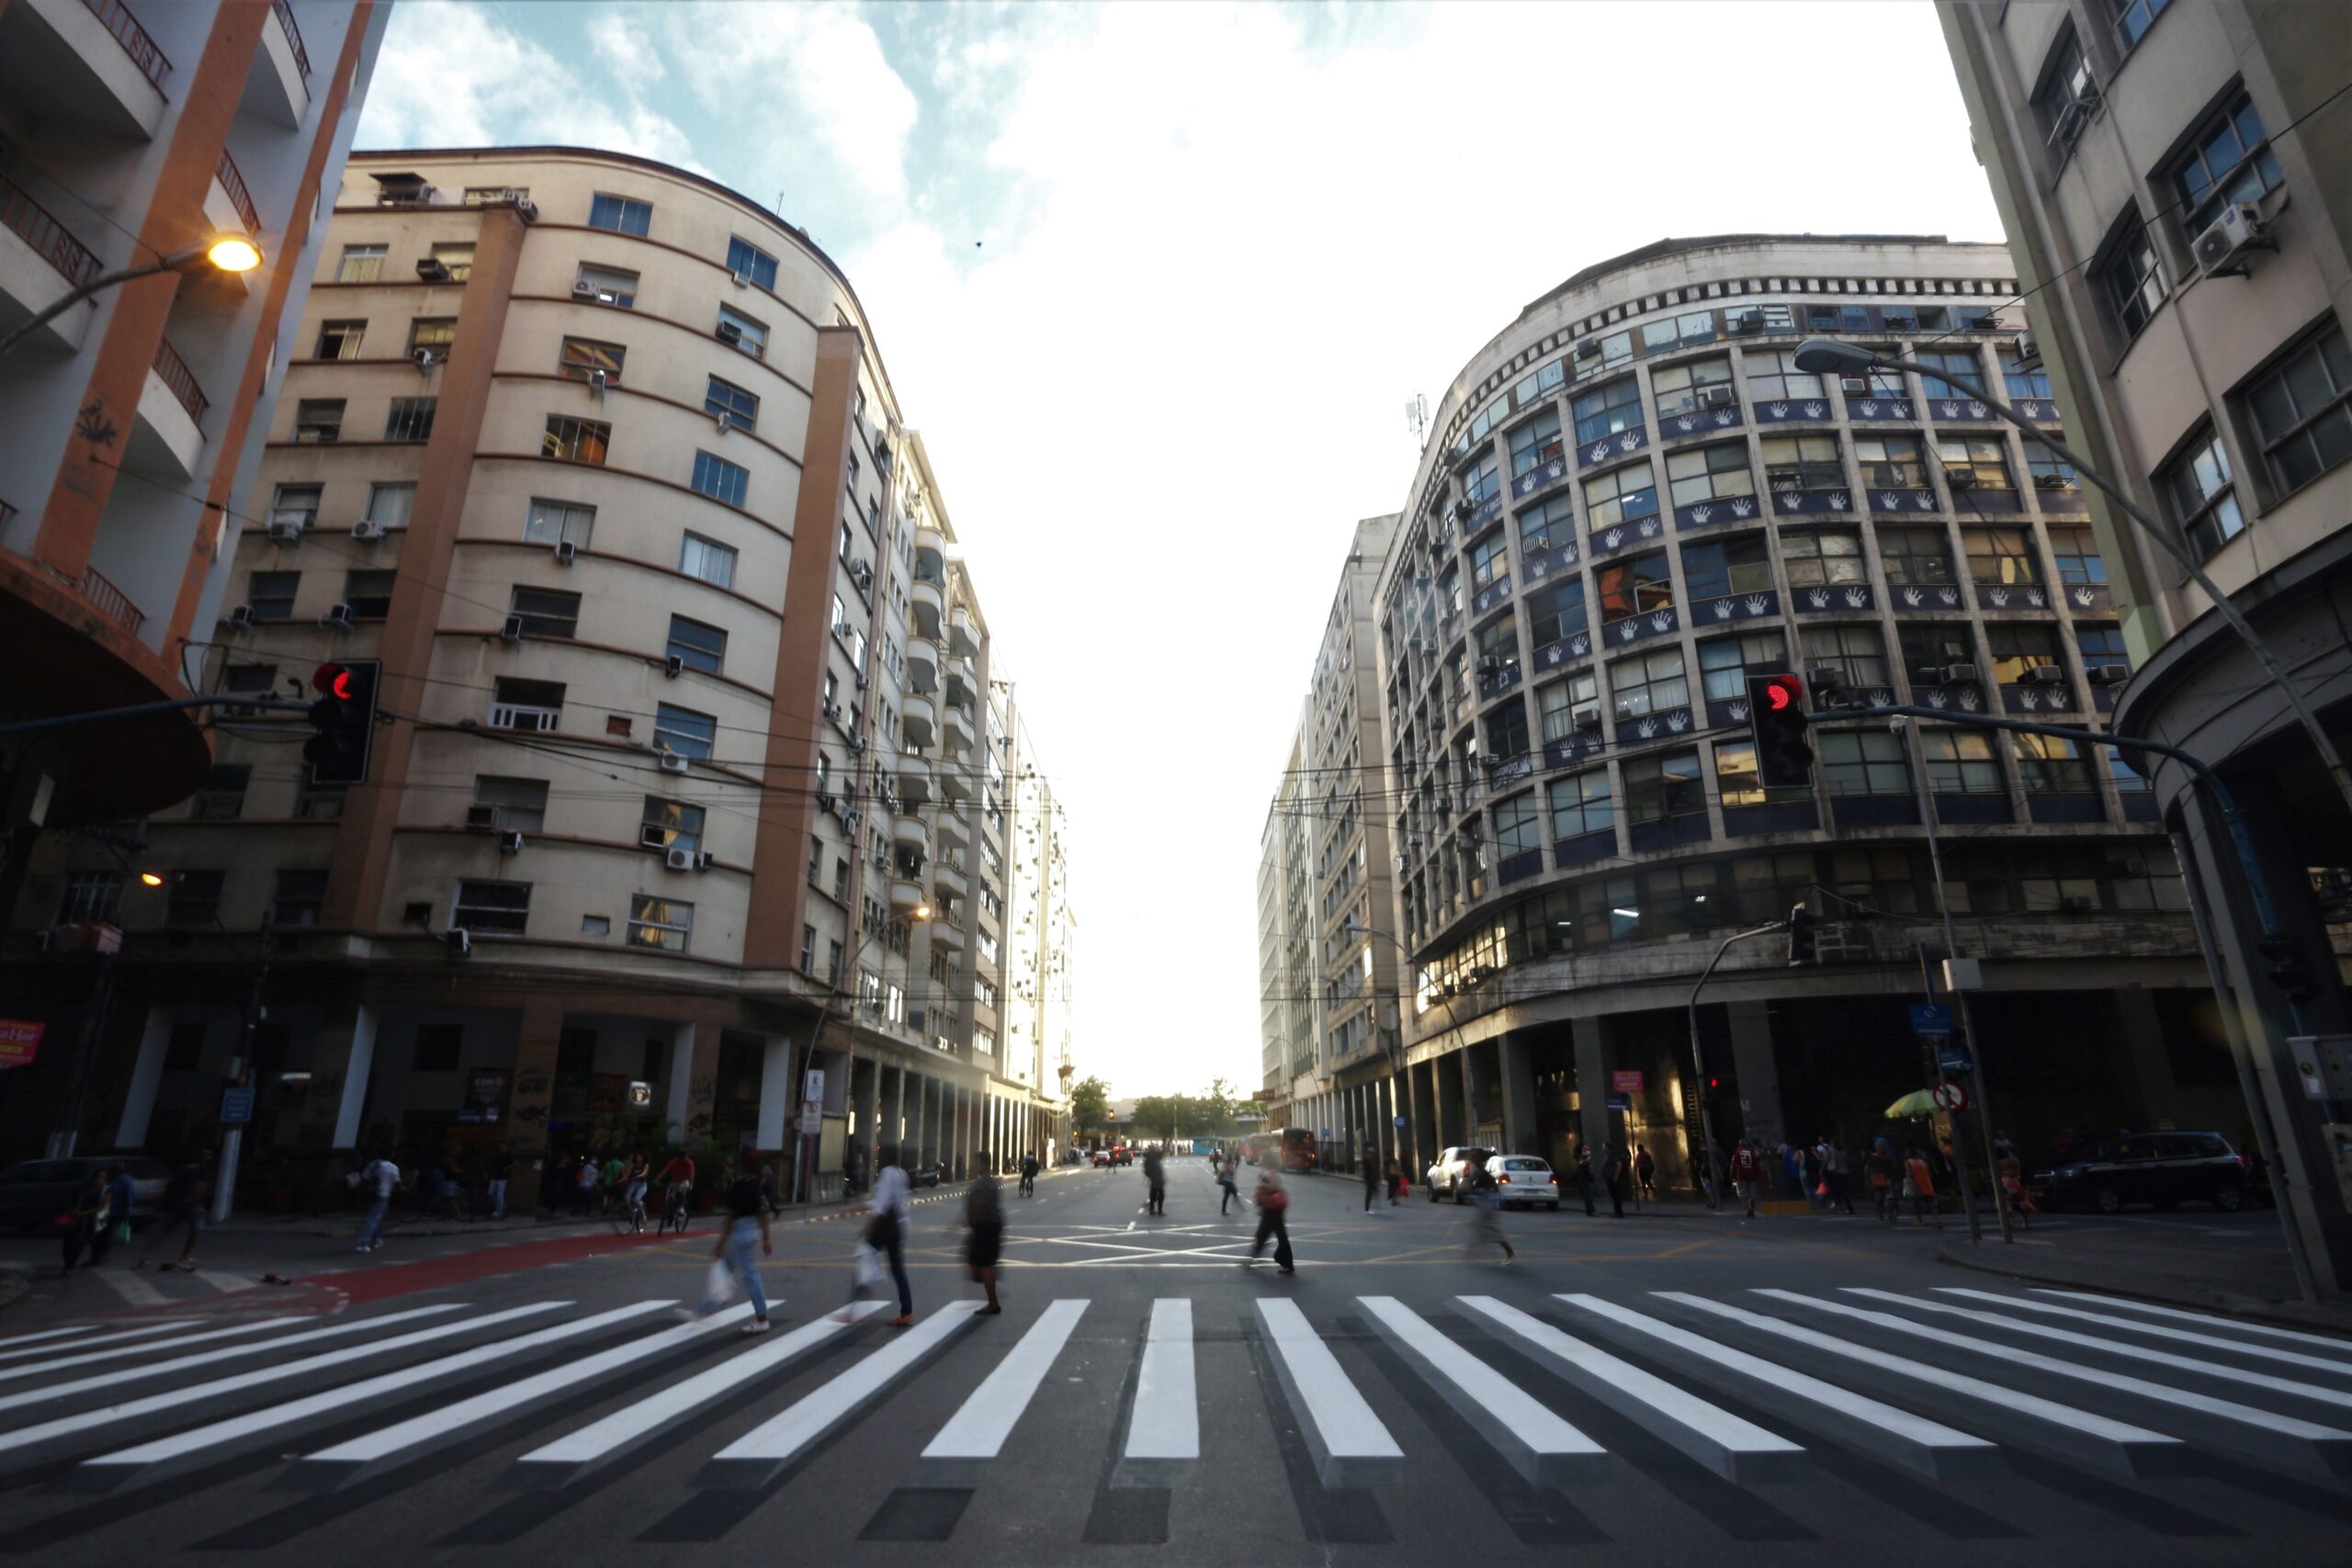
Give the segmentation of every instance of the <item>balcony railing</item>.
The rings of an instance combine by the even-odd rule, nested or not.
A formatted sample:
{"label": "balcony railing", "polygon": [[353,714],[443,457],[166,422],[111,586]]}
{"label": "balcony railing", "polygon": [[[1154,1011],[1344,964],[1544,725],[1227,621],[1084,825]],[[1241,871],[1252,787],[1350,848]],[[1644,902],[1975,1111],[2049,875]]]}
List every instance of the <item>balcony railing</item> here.
{"label": "balcony railing", "polygon": [[209,404],[192,373],[166,340],[159,339],[153,364],[154,370],[173,392],[194,422],[200,425]]}
{"label": "balcony railing", "polygon": [[113,35],[130,57],[159,91],[172,67],[169,60],[119,0],[84,0],[86,6]]}
{"label": "balcony railing", "polygon": [[311,66],[300,32],[288,0],[274,0],[274,8],[277,18],[291,47],[298,67],[306,83],[311,75]]}
{"label": "balcony railing", "polygon": [[136,637],[143,625],[144,613],[119,589],[95,569],[85,568],[82,582],[82,593],[92,605]]}
{"label": "balcony railing", "polygon": [[0,176],[0,221],[25,240],[46,262],[75,287],[86,286],[99,275],[101,267],[98,258],[20,187]]}
{"label": "balcony railing", "polygon": [[249,233],[257,235],[260,231],[257,210],[241,173],[228,150],[224,146],[216,171],[216,176],[230,197]]}

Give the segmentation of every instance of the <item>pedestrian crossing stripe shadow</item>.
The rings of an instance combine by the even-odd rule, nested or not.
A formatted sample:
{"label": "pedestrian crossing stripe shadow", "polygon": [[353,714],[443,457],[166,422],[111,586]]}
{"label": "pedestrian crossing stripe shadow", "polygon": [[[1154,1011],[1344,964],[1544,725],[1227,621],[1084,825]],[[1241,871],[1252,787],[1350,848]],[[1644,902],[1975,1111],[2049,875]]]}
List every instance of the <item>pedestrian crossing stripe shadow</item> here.
{"label": "pedestrian crossing stripe shadow", "polygon": [[[1310,1545],[1394,1545],[1395,1534],[1374,1492],[1363,1487],[1325,1487],[1317,1476],[1312,1453],[1297,1424],[1298,1416],[1283,1403],[1270,1397],[1267,1410],[1283,1470],[1298,1513],[1301,1529]],[[1239,1320],[1261,1387],[1274,1390],[1281,1382],[1270,1351],[1250,1318]]]}

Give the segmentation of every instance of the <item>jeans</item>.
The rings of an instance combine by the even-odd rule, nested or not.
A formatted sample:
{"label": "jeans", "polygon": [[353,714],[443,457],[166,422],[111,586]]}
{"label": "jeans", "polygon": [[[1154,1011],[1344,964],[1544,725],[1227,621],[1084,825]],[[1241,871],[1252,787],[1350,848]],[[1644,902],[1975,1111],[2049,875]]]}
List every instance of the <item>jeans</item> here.
{"label": "jeans", "polygon": [[758,1272],[756,1253],[761,1233],[760,1222],[755,1218],[740,1216],[731,1223],[726,1244],[726,1262],[741,1283],[757,1318],[768,1317],[768,1304]]}
{"label": "jeans", "polygon": [[390,1195],[382,1195],[372,1200],[359,1234],[356,1247],[361,1250],[368,1249],[377,1242],[390,1202]]}
{"label": "jeans", "polygon": [[890,1271],[895,1284],[901,1315],[910,1315],[912,1310],[910,1282],[904,1260],[903,1237],[902,1234],[893,1235],[885,1247]]}
{"label": "jeans", "polygon": [[1253,1260],[1259,1256],[1270,1236],[1274,1240],[1274,1261],[1284,1271],[1294,1267],[1293,1251],[1287,1235],[1285,1210],[1261,1207],[1250,1255]]}
{"label": "jeans", "polygon": [[1235,1184],[1230,1179],[1219,1181],[1222,1193],[1220,1203],[1220,1216],[1225,1213],[1229,1203],[1239,1201],[1238,1191]]}
{"label": "jeans", "polygon": [[488,1184],[492,1211],[492,1218],[503,1218],[505,1212],[507,1179],[496,1178]]}

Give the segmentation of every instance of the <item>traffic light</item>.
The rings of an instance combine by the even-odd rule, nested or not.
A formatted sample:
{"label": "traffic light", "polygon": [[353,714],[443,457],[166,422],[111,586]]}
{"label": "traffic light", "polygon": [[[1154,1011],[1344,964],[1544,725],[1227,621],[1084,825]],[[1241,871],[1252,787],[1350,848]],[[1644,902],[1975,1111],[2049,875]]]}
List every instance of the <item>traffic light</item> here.
{"label": "traffic light", "polygon": [[307,711],[313,733],[302,751],[314,784],[348,784],[363,782],[367,776],[378,698],[379,660],[322,663],[313,672],[312,686],[320,694]]}
{"label": "traffic light", "polygon": [[1746,685],[1755,742],[1758,782],[1767,788],[1810,786],[1814,756],[1808,737],[1804,684],[1797,675],[1786,671],[1747,675]]}
{"label": "traffic light", "polygon": [[1815,963],[1818,958],[1818,943],[1817,919],[1805,905],[1800,904],[1792,908],[1788,919],[1789,932],[1788,964],[1793,965]]}
{"label": "traffic light", "polygon": [[2314,981],[2301,943],[2291,938],[2281,936],[2259,940],[2256,946],[2265,963],[2267,976],[2290,1001],[2301,1002],[2310,999],[2315,989]]}

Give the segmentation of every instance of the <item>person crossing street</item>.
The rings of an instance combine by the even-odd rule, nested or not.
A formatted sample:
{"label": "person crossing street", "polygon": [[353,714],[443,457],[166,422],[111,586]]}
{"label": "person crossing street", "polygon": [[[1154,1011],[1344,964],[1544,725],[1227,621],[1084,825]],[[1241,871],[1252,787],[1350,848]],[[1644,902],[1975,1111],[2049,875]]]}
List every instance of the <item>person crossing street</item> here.
{"label": "person crossing street", "polygon": [[1261,1167],[1253,1197],[1260,1216],[1250,1256],[1241,1262],[1245,1269],[1254,1266],[1270,1237],[1274,1243],[1273,1259],[1281,1274],[1295,1274],[1295,1259],[1285,1224],[1289,1195],[1276,1172],[1270,1167]]}

